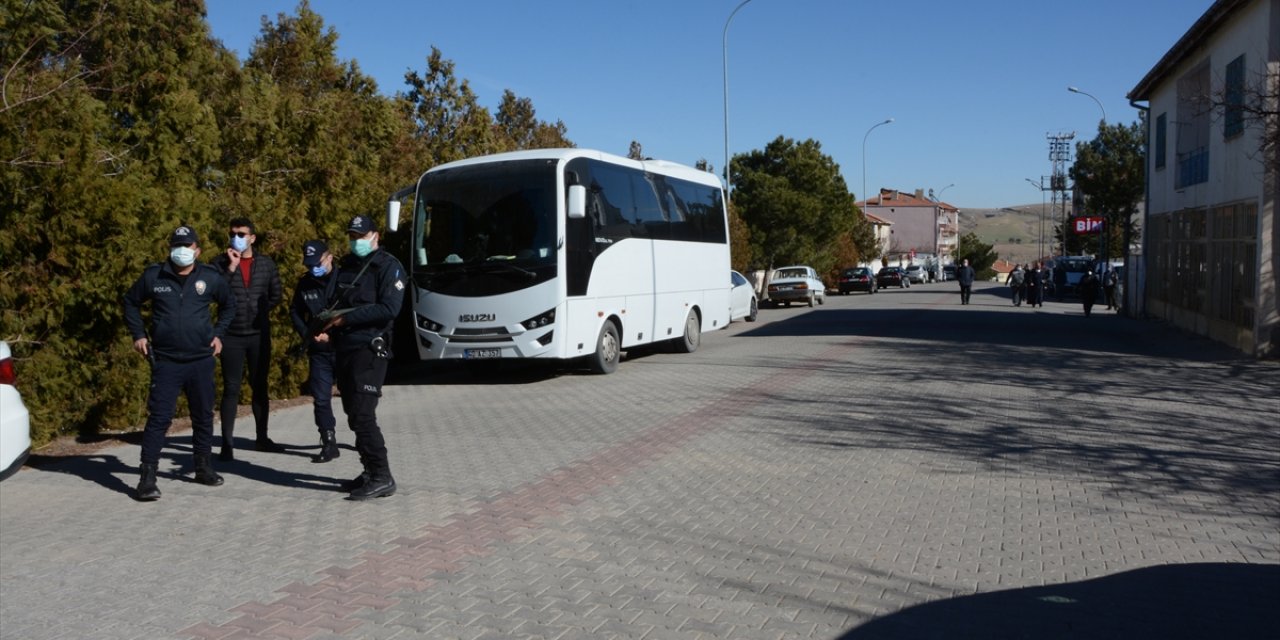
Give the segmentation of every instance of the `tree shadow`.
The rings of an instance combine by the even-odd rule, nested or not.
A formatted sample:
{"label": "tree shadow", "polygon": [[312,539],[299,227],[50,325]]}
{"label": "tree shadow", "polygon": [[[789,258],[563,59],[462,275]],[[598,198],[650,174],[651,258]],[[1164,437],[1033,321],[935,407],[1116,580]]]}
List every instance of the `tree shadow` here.
{"label": "tree shadow", "polygon": [[1280,565],[1201,563],[1147,567],[1089,580],[956,597],[910,607],[867,622],[846,632],[840,640],[993,639],[1016,638],[1055,639],[1210,638],[1259,639],[1280,637],[1280,614],[1274,604],[1280,600]]}

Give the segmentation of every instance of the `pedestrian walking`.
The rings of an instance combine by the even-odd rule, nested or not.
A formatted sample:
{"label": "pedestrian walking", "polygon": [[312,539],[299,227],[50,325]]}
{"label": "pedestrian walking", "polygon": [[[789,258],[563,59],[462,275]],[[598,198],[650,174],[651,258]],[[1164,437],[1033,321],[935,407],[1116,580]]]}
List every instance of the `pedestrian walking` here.
{"label": "pedestrian walking", "polygon": [[[148,266],[124,296],[123,307],[125,324],[134,342],[134,349],[151,361],[151,372],[147,406],[148,416],[143,435],[137,498],[148,502],[162,497],[157,485],[159,457],[176,408],[179,393],[185,393],[191,418],[195,481],[210,486],[219,486],[225,481],[211,466],[215,357],[222,351],[222,341],[234,317],[236,301],[226,281],[214,267],[196,262],[200,252],[198,236],[193,228],[183,225],[174,230],[169,238],[170,254],[168,260]],[[150,303],[150,332],[143,320],[142,307]],[[214,324],[212,308],[217,305],[218,321]]]}
{"label": "pedestrian walking", "polygon": [[1098,296],[1100,288],[1100,280],[1090,268],[1082,277],[1077,286],[1081,297],[1085,316],[1090,317],[1092,309]]}
{"label": "pedestrian walking", "polygon": [[969,264],[969,259],[964,259],[961,266],[957,268],[956,274],[961,293],[962,305],[969,304],[972,286],[976,277],[975,271]]}
{"label": "pedestrian walking", "polygon": [[1119,307],[1116,297],[1116,292],[1119,282],[1118,274],[1116,270],[1108,266],[1105,271],[1102,278],[1102,283],[1105,301],[1107,305],[1107,310],[1118,309]]}
{"label": "pedestrian walking", "polygon": [[269,372],[271,364],[271,338],[269,311],[282,300],[282,288],[276,264],[270,257],[255,251],[256,230],[249,218],[237,217],[229,222],[229,246],[225,253],[214,259],[213,264],[226,278],[236,299],[236,313],[224,342],[222,360],[222,380],[223,386],[220,408],[222,447],[218,458],[227,462],[234,459],[233,436],[242,382],[247,368],[252,399],[251,404],[256,430],[255,448],[259,451],[282,453],[285,449],[269,438]]}
{"label": "pedestrian walking", "polygon": [[350,491],[349,499],[362,500],[393,495],[396,490],[383,435],[377,420],[376,411],[391,354],[390,350],[391,328],[404,299],[404,271],[399,261],[379,246],[379,235],[371,218],[358,214],[350,222],[348,230],[351,252],[342,259],[327,288],[327,299],[331,313],[316,340],[332,342],[336,353],[337,383],[349,425],[355,434],[356,446],[363,468],[361,475],[341,485],[344,490]]}
{"label": "pedestrian walking", "polygon": [[1024,277],[1025,279],[1026,299],[1029,306],[1033,307],[1042,306],[1043,300],[1043,291],[1044,287],[1043,272],[1041,268],[1041,264],[1037,262],[1035,265],[1029,265]]}
{"label": "pedestrian walking", "polygon": [[1020,306],[1024,295],[1025,272],[1020,265],[1015,264],[1013,270],[1008,274],[1007,282],[1011,289],[1013,305]]}
{"label": "pedestrian walking", "polygon": [[310,327],[325,310],[327,303],[326,295],[332,271],[332,255],[322,240],[311,240],[303,244],[303,265],[307,270],[299,280],[292,299],[290,311],[292,323],[302,342],[300,351],[307,355],[309,371],[307,389],[312,398],[315,425],[319,431],[321,447],[319,453],[312,458],[312,462],[323,463],[340,457],[336,436],[336,421],[332,407],[332,392],[335,380],[336,359],[332,344],[328,342],[317,342]]}

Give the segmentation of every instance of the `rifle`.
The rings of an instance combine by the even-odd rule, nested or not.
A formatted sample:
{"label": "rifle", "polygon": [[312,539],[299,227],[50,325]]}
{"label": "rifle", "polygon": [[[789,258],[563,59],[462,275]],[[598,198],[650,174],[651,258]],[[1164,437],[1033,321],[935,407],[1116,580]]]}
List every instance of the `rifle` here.
{"label": "rifle", "polygon": [[354,308],[333,309],[329,308],[318,313],[310,320],[299,344],[289,350],[289,355],[295,357],[305,354],[314,336],[322,332],[332,320],[353,310]]}

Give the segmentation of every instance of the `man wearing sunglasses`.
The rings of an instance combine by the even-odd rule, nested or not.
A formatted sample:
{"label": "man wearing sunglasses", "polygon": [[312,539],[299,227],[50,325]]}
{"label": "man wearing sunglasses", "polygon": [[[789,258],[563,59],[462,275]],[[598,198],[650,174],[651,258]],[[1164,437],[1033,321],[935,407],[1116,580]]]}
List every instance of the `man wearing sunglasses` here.
{"label": "man wearing sunglasses", "polygon": [[276,264],[270,257],[255,252],[255,227],[247,217],[236,217],[229,222],[229,248],[212,262],[227,280],[236,299],[235,316],[223,341],[222,358],[222,374],[223,390],[220,405],[222,444],[219,459],[225,461],[234,460],[233,435],[242,383],[247,365],[256,431],[255,448],[259,451],[282,453],[285,449],[271,440],[268,433],[269,405],[268,384],[271,354],[270,310],[282,301],[282,287]]}

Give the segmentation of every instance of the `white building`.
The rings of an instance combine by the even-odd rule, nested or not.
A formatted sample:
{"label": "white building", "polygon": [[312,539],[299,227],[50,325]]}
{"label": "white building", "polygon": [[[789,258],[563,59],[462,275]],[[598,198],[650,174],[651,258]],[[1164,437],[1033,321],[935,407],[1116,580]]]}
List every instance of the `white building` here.
{"label": "white building", "polygon": [[1277,299],[1280,231],[1276,224],[1276,204],[1280,197],[1280,125],[1277,121],[1277,96],[1280,91],[1280,0],[1217,0],[1129,93],[1130,102],[1148,102],[1147,195],[1140,277],[1136,281],[1137,301],[1147,313],[1259,357],[1280,354],[1280,303]]}

